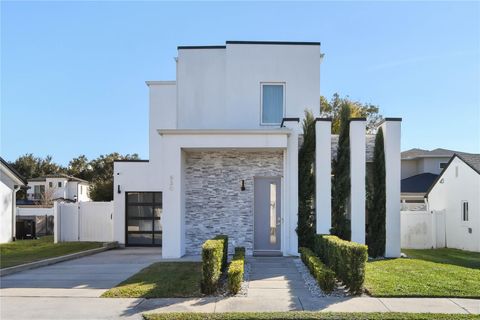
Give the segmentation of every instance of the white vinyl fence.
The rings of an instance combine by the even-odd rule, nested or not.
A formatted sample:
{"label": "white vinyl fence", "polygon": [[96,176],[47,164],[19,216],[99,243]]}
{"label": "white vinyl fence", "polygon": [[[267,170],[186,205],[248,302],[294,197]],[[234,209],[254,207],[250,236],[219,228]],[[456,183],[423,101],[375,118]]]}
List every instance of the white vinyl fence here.
{"label": "white vinyl fence", "polygon": [[113,202],[81,202],[77,203],[55,203],[54,207],[55,219],[55,242],[76,241],[89,241],[108,242],[113,241]]}
{"label": "white vinyl fence", "polygon": [[421,249],[440,248],[445,247],[446,228],[445,223],[445,211],[401,211],[401,248]]}

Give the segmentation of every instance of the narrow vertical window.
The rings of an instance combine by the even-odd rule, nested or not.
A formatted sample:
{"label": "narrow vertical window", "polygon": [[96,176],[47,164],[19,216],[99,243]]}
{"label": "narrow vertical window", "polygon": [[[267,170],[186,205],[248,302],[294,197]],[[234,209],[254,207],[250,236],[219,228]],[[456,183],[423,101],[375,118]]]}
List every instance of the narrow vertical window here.
{"label": "narrow vertical window", "polygon": [[467,222],[465,221],[469,221],[468,210],[468,201],[462,201],[462,221]]}
{"label": "narrow vertical window", "polygon": [[261,87],[262,91],[262,95],[261,124],[268,125],[273,125],[280,124],[284,116],[284,84],[262,84]]}
{"label": "narrow vertical window", "polygon": [[272,244],[276,244],[277,242],[276,234],[277,234],[276,230],[277,218],[276,210],[277,204],[276,194],[277,192],[277,187],[275,183],[271,183],[270,186],[270,243]]}
{"label": "narrow vertical window", "polygon": [[61,188],[62,186],[62,182],[58,182],[58,187]]}

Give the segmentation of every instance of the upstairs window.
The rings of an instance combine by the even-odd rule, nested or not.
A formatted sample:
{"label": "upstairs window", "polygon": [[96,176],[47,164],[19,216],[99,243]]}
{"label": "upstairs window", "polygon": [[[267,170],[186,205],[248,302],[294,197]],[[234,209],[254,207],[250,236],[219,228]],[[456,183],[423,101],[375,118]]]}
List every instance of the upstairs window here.
{"label": "upstairs window", "polygon": [[469,221],[468,206],[468,201],[462,201],[462,221],[465,222]]}
{"label": "upstairs window", "polygon": [[447,163],[443,162],[439,164],[440,169],[444,169],[447,165]]}
{"label": "upstairs window", "polygon": [[53,188],[53,182],[49,182],[49,188]]}
{"label": "upstairs window", "polygon": [[58,187],[61,188],[62,186],[62,182],[58,182]]}
{"label": "upstairs window", "polygon": [[261,104],[262,102],[261,111],[261,125],[280,125],[284,116],[285,104],[285,84],[281,83],[261,83]]}

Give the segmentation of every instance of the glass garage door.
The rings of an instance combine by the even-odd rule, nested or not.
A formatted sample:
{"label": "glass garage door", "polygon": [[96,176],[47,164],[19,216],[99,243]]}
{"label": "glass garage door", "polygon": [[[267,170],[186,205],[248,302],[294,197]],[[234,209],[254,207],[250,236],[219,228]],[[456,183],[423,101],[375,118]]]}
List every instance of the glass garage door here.
{"label": "glass garage door", "polygon": [[162,206],[162,192],[126,192],[126,246],[162,246],[162,228],[161,224]]}

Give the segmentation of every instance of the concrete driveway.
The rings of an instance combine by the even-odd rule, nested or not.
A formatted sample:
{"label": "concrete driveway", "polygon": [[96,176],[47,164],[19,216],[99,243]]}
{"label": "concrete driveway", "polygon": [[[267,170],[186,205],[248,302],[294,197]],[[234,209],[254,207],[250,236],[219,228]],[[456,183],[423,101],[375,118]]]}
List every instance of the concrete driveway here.
{"label": "concrete driveway", "polygon": [[0,278],[0,296],[5,297],[99,297],[102,293],[126,279],[152,263],[161,260],[161,248],[127,248],[110,250],[89,256],[6,276]]}

